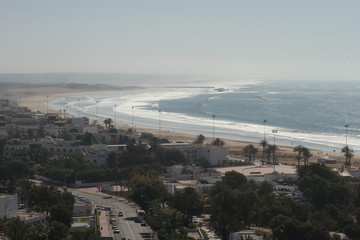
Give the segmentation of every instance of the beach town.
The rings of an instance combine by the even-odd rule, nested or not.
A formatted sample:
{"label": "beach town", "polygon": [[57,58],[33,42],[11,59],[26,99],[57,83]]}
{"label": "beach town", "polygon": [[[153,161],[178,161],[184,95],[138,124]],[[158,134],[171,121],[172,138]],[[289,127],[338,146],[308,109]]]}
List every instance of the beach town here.
{"label": "beach town", "polygon": [[[11,97],[0,99],[0,136],[3,141],[2,156],[5,160],[18,159],[27,164],[34,161],[39,172],[31,176],[34,182],[58,186],[64,191],[64,188],[72,192],[75,197],[74,207],[72,211],[73,222],[70,228],[85,227],[96,229],[96,224],[101,227],[99,232],[102,239],[121,237],[127,239],[155,239],[159,237],[151,226],[146,223],[142,227],[142,218],[140,231],[132,229],[118,228],[131,218],[135,218],[134,224],[136,224],[137,211],[145,206],[140,203],[135,203],[123,195],[117,196],[117,192],[129,191],[129,187],[119,171],[120,165],[116,165],[116,157],[128,151],[129,143],[143,146],[142,151],[147,150],[152,156],[157,157],[156,151],[151,153],[150,149],[154,149],[154,142],[168,154],[162,160],[166,171],[160,175],[166,192],[173,196],[189,188],[201,193],[207,192],[229,174],[235,172],[244,176],[248,182],[271,183],[275,194],[299,201],[305,201],[304,193],[296,186],[299,179],[298,166],[319,163],[327,166],[341,178],[357,182],[360,176],[357,156],[351,156],[351,165],[344,153],[324,152],[314,149],[309,150],[307,158],[304,153],[306,148],[298,149],[285,146],[277,146],[275,151],[267,153],[262,151],[261,142],[266,139],[259,139],[258,143],[244,142],[225,139],[214,139],[210,136],[192,135],[157,129],[133,129],[128,125],[119,126],[110,118],[103,119],[69,116],[65,111],[61,113],[47,107],[48,99],[78,93],[67,89],[44,88],[35,95],[15,99]],[[22,216],[27,224],[41,223],[45,222],[45,216],[40,213],[25,214],[23,210],[24,203],[14,195],[1,195],[3,209],[0,209],[1,217],[10,217]],[[195,239],[224,239],[223,233],[214,231],[209,213],[192,216],[191,221],[194,227],[187,234]],[[69,156],[77,156],[80,154],[85,162],[103,170],[95,172],[92,176],[86,175],[76,168],[67,171],[59,170],[56,161],[67,158],[79,161]],[[264,239],[265,233],[261,233],[255,228],[249,228],[230,233],[228,240],[243,236],[251,236],[255,239]],[[99,213],[99,223],[79,224],[76,217],[91,216]],[[43,153],[38,153],[36,161],[30,153],[34,151],[36,145]],[[35,103],[42,103],[41,109],[33,109]],[[136,238],[134,234],[145,236],[150,238]],[[136,159],[134,165],[145,163]],[[20,96],[12,90],[10,95]],[[126,212],[129,218],[120,217]],[[111,208],[105,210],[104,205]],[[144,204],[150,204],[147,199]],[[121,177],[122,183],[118,184]]]}

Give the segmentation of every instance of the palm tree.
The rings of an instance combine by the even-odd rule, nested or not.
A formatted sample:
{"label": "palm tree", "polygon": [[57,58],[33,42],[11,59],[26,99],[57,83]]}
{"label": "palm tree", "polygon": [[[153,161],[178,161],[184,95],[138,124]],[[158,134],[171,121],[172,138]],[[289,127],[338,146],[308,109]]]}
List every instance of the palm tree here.
{"label": "palm tree", "polygon": [[5,235],[10,240],[26,240],[27,238],[26,234],[27,232],[28,227],[24,222],[23,220],[22,220],[18,217],[10,219],[5,223],[4,229]]}
{"label": "palm tree", "polygon": [[312,155],[311,151],[307,148],[305,147],[303,147],[301,152],[302,152],[304,160],[304,165],[308,165],[308,161],[309,159]]}
{"label": "palm tree", "polygon": [[298,152],[298,156],[296,157],[298,161],[298,165],[300,165],[300,161],[302,152],[304,147],[302,145],[299,145],[295,146],[293,150],[294,152]]}
{"label": "palm tree", "polygon": [[224,141],[219,138],[216,138],[212,143],[212,145],[219,146],[223,146],[225,144]]}
{"label": "palm tree", "polygon": [[262,158],[261,163],[264,164],[265,151],[268,144],[268,143],[265,139],[260,141],[260,145],[262,148]]}
{"label": "palm tree", "polygon": [[199,134],[196,139],[193,143],[196,144],[203,144],[205,140],[205,136],[201,134]]}
{"label": "palm tree", "polygon": [[275,144],[273,145],[268,145],[268,151],[271,155],[272,153],[273,163],[275,166],[275,154],[278,149],[278,148]]}
{"label": "palm tree", "polygon": [[351,159],[354,155],[354,153],[353,149],[348,147],[349,146],[346,146],[341,149],[342,154],[343,152],[346,159],[345,160],[345,166],[348,168],[352,167],[351,166]]}
{"label": "palm tree", "polygon": [[108,118],[104,120],[104,122],[106,130],[108,129],[113,121],[111,118]]}
{"label": "palm tree", "polygon": [[243,152],[248,161],[250,162],[254,160],[257,152],[258,152],[258,149],[252,144],[250,144],[244,147]]}

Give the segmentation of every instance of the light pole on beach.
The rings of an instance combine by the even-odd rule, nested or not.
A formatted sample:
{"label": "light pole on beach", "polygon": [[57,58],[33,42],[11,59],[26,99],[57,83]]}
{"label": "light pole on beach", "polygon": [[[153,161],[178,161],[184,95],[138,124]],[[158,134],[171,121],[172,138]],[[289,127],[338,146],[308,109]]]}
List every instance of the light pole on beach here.
{"label": "light pole on beach", "polygon": [[46,112],[48,115],[48,103],[49,99],[48,101],[49,96],[47,96],[47,107]]}
{"label": "light pole on beach", "polygon": [[33,108],[33,112],[35,112],[35,94],[33,91],[32,95],[33,97],[32,101],[33,99],[33,104],[32,102]]}
{"label": "light pole on beach", "polygon": [[78,99],[78,117],[80,117],[80,99]]}
{"label": "light pole on beach", "polygon": [[346,147],[348,145],[347,142],[347,137],[349,124],[345,124],[346,136]]}
{"label": "light pole on beach", "polygon": [[117,104],[115,104],[114,107],[114,121],[115,129],[117,124],[116,121],[116,110]]}
{"label": "light pole on beach", "polygon": [[160,142],[161,134],[161,110],[159,110],[159,140]]}
{"label": "light pole on beach", "polygon": [[273,129],[272,132],[274,135],[274,147],[275,145],[275,135],[278,131],[278,129]]}
{"label": "light pole on beach", "polygon": [[132,106],[132,119],[131,117],[132,125],[132,131],[134,128],[133,124],[134,122],[134,106]]}
{"label": "light pole on beach", "polygon": [[274,161],[273,162],[274,166],[273,164],[274,168],[274,173],[275,171],[275,164],[276,166],[275,161],[275,154],[276,148],[275,139],[275,135],[278,131],[278,129],[273,129],[272,132],[274,135],[274,141],[273,145],[274,143],[273,150],[273,157]]}
{"label": "light pole on beach", "polygon": [[267,120],[262,121],[264,122],[264,141],[266,141],[266,126]]}
{"label": "light pole on beach", "polygon": [[213,117],[213,143],[215,139],[215,119],[216,115],[211,116]]}
{"label": "light pole on beach", "polygon": [[96,119],[97,123],[98,124],[99,124],[99,120],[98,109],[98,102],[99,102],[97,99],[96,104],[96,117],[97,121]]}

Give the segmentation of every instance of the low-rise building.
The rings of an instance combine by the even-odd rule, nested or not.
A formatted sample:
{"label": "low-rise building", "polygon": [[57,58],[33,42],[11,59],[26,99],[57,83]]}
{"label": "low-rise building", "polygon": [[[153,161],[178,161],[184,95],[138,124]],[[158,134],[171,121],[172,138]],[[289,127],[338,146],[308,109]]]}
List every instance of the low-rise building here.
{"label": "low-rise building", "polygon": [[73,213],[73,217],[77,217],[90,216],[94,214],[94,208],[93,204],[81,202],[75,202],[74,204]]}
{"label": "low-rise building", "polygon": [[244,230],[242,231],[230,233],[229,240],[249,239],[258,240],[263,240],[263,237],[259,235],[256,234],[254,230]]}
{"label": "low-rise building", "polygon": [[17,217],[20,217],[23,221],[24,219],[25,224],[31,225],[35,225],[45,223],[46,217],[47,216],[43,213],[32,212],[28,212],[24,210],[22,210],[17,212]]}
{"label": "low-rise building", "polygon": [[0,219],[1,219],[5,217],[9,218],[16,217],[17,213],[17,195],[15,194],[0,194]]}
{"label": "low-rise building", "polygon": [[179,143],[167,143],[165,144],[161,144],[162,147],[169,148],[174,148],[180,150],[184,155],[189,164],[194,164],[199,158],[203,158],[208,161],[209,165],[212,166],[220,166],[225,164],[228,160],[229,149],[223,146],[217,146],[208,144],[206,145],[197,144]]}
{"label": "low-rise building", "polygon": [[8,159],[13,157],[18,153],[22,151],[28,151],[30,148],[29,142],[18,139],[12,139],[8,141],[7,142],[4,146],[3,151],[3,156]]}

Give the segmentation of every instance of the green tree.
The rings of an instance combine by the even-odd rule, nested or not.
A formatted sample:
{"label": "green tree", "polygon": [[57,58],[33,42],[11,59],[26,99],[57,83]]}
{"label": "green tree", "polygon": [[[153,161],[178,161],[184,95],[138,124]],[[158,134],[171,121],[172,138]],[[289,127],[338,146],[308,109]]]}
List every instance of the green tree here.
{"label": "green tree", "polygon": [[48,240],[49,234],[49,228],[47,225],[47,223],[43,223],[45,224],[41,224],[31,225],[28,230],[27,236],[27,240]]}
{"label": "green tree", "polygon": [[225,145],[225,142],[219,138],[216,138],[212,143],[212,145],[218,146],[222,146]]}
{"label": "green tree", "polygon": [[4,232],[6,237],[10,240],[27,240],[27,233],[28,227],[23,220],[18,217],[14,218],[12,218],[7,220],[4,227]]}
{"label": "green tree", "polygon": [[342,154],[343,153],[344,153],[345,159],[345,166],[348,168],[352,167],[351,166],[351,160],[354,156],[354,152],[352,148],[350,148],[347,146],[346,146],[341,149]]}
{"label": "green tree", "polygon": [[309,163],[309,159],[312,155],[311,151],[307,148],[305,147],[303,147],[302,150],[302,152],[304,160],[304,165],[308,165]]}
{"label": "green tree", "polygon": [[247,181],[246,177],[242,174],[233,170],[233,171],[226,172],[224,176],[222,178],[222,182],[226,185],[233,189],[238,189],[242,187]]}
{"label": "green tree", "polygon": [[334,204],[340,206],[345,206],[350,203],[351,193],[348,185],[346,185],[344,181],[327,167],[319,164],[310,164],[312,165],[305,166],[298,168],[299,179],[298,184],[300,190],[304,193],[306,198],[318,209],[323,209],[326,205],[330,204]]}
{"label": "green tree", "polygon": [[246,160],[249,162],[253,162],[251,161],[255,160],[256,152],[257,154],[258,150],[253,144],[249,144],[245,146],[243,150],[243,153],[246,158]]}
{"label": "green tree", "polygon": [[196,138],[196,140],[192,143],[195,144],[203,144],[205,140],[205,136],[201,134],[199,134]]}
{"label": "green tree", "polygon": [[63,223],[56,221],[52,221],[49,226],[49,239],[54,240],[66,240],[68,235],[68,232],[69,228]]}
{"label": "green tree", "polygon": [[262,158],[261,163],[264,164],[265,154],[266,151],[265,151],[268,144],[268,142],[264,139],[265,140],[261,140],[259,144],[262,148]]}
{"label": "green tree", "polygon": [[110,118],[106,118],[104,121],[105,126],[106,130],[108,130],[113,122],[114,121]]}
{"label": "green tree", "polygon": [[267,152],[269,157],[268,158],[268,162],[270,159],[270,155],[272,155],[272,163],[275,164],[276,164],[276,151],[279,150],[277,146],[275,145],[268,145],[267,148]]}
{"label": "green tree", "polygon": [[353,223],[348,225],[344,228],[344,233],[351,239],[360,239],[360,225],[358,224]]}
{"label": "green tree", "polygon": [[143,209],[147,211],[150,205],[154,200],[158,200],[161,202],[166,201],[168,194],[164,185],[160,178],[156,176],[147,176],[135,175],[131,182],[131,188],[130,197]]}
{"label": "green tree", "polygon": [[29,172],[29,169],[27,164],[21,160],[10,160],[7,164],[7,169],[12,175],[15,179],[19,179],[25,177],[26,177]]}
{"label": "green tree", "polygon": [[50,211],[51,221],[56,221],[60,222],[64,224],[68,227],[70,227],[72,222],[72,207],[69,205],[61,204],[57,204],[53,206],[52,206]]}
{"label": "green tree", "polygon": [[197,191],[193,188],[192,187],[188,187],[183,190],[175,193],[172,202],[173,207],[185,214],[185,217],[186,215],[188,221],[192,221],[192,216],[197,215],[201,213],[203,209],[203,204],[201,200],[201,198]]}
{"label": "green tree", "polygon": [[303,150],[303,146],[302,145],[298,145],[294,147],[293,151],[298,153],[297,157],[296,158],[298,161],[298,165],[300,165],[301,155],[303,151],[301,150]]}

